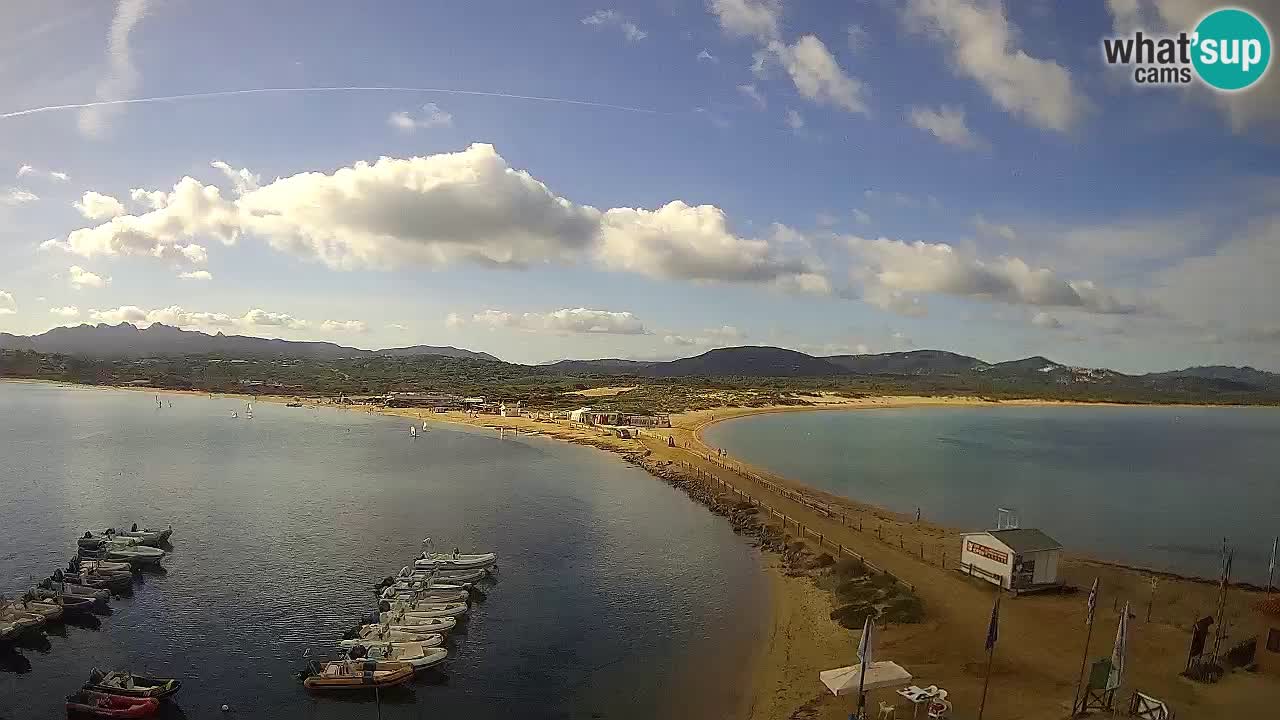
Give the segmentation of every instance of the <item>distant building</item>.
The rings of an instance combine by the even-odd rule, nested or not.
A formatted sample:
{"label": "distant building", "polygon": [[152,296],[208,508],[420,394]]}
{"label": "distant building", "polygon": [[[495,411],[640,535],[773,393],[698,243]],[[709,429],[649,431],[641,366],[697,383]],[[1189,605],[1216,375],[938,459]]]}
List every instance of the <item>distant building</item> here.
{"label": "distant building", "polygon": [[1023,591],[1058,585],[1058,568],[1062,547],[1060,543],[1038,529],[1011,528],[962,534],[961,562],[960,569],[970,575],[982,578],[1007,590]]}

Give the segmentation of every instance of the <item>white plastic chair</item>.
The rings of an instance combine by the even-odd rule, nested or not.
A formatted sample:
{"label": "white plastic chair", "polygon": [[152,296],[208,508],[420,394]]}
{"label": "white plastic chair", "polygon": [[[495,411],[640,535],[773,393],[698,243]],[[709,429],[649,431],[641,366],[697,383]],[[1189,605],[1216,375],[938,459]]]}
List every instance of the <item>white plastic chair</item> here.
{"label": "white plastic chair", "polygon": [[879,704],[878,720],[896,720],[896,707],[885,703],[882,700]]}

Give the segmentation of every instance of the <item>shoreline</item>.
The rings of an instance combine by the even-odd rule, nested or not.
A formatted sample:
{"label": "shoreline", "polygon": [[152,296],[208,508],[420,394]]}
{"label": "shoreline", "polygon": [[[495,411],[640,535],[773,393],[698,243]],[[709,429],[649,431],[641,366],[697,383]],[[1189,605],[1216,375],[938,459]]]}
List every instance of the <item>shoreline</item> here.
{"label": "shoreline", "polygon": [[[420,409],[339,405],[303,397],[303,405],[344,409],[541,436],[608,450],[669,484],[675,476],[684,487],[702,486],[700,493],[724,498],[713,482],[781,509],[794,522],[836,540],[917,588],[927,610],[924,624],[888,626],[877,640],[883,654],[911,669],[919,681],[948,688],[960,714],[974,709],[980,689],[981,628],[990,614],[991,586],[968,579],[947,566],[947,547],[955,561],[958,529],[917,522],[881,507],[821,492],[793,480],[763,471],[753,480],[751,467],[726,456],[713,461],[701,431],[719,422],[764,413],[878,408],[1061,405],[1099,404],[892,396],[881,398],[840,399],[813,405],[718,409],[672,414],[672,428],[643,429],[637,439],[621,440],[592,426],[491,415],[468,416],[461,412],[438,413]],[[1093,577],[1102,577],[1103,597],[1099,610],[1099,626],[1113,627],[1124,601],[1145,608],[1150,577],[1161,577],[1160,601],[1152,618],[1144,623],[1139,612],[1133,655],[1135,685],[1158,695],[1189,716],[1249,716],[1280,703],[1280,687],[1251,680],[1202,687],[1178,679],[1191,621],[1213,605],[1216,582],[1071,555],[1063,557],[1062,579],[1077,587],[1087,587]],[[764,624],[742,675],[746,688],[732,717],[771,720],[780,717],[845,719],[851,706],[847,698],[834,699],[817,681],[817,671],[851,663],[858,635],[830,619],[835,597],[808,578],[785,572],[777,554],[762,553],[761,566],[770,588]],[[1078,673],[1083,596],[1062,595],[1011,600],[1002,621],[1017,647],[1002,650],[995,667],[1006,695],[999,708],[987,707],[991,719],[1057,720],[1069,711],[1072,678]],[[1257,594],[1233,584],[1228,604],[1233,624],[1246,619]],[[208,392],[60,384],[67,386],[209,396]],[[258,396],[214,393],[215,397],[251,398],[272,404],[298,401],[294,396]],[[1107,630],[1094,636],[1089,653],[1098,657],[1110,651]],[[796,494],[804,503],[781,497],[757,480],[763,476]],[[830,513],[836,507],[859,520],[857,528]],[[870,703],[897,699],[891,694],[870,697]]]}

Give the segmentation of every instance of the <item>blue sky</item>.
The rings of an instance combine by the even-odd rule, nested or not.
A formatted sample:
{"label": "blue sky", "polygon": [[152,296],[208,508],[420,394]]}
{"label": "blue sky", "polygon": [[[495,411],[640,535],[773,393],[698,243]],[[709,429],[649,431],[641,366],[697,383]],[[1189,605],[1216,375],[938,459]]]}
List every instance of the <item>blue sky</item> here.
{"label": "blue sky", "polygon": [[0,117],[0,242],[9,260],[0,270],[0,332],[35,333],[63,323],[125,321],[382,347],[424,343],[457,345],[528,363],[572,357],[674,357],[734,344],[773,344],[822,354],[944,347],[994,361],[1038,353],[1073,364],[1143,370],[1226,362],[1280,370],[1280,144],[1280,81],[1274,71],[1246,92],[1226,96],[1201,88],[1138,88],[1125,71],[1103,66],[1100,39],[1138,27],[1152,31],[1189,29],[1214,3],[1138,0],[1070,3],[937,0],[784,3],[767,0],[663,0],[640,3],[275,3],[128,0],[112,5],[54,1],[11,8],[0,36],[0,115],[36,108],[251,89],[366,87],[431,88],[582,101],[600,105],[424,91],[284,91],[66,108]]}

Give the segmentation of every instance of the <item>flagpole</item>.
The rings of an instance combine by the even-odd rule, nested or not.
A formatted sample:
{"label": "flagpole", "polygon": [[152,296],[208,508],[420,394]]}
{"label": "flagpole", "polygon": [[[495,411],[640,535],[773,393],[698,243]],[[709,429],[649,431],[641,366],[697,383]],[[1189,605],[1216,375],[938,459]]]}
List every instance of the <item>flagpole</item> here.
{"label": "flagpole", "polygon": [[993,661],[994,650],[998,637],[998,624],[1000,601],[1003,594],[998,594],[993,609],[987,636],[986,646],[988,653],[986,669],[984,676],[984,684],[978,716],[978,720],[982,720],[983,716]]}
{"label": "flagpole", "polygon": [[1078,682],[1073,697],[1072,716],[1075,716],[1081,689],[1083,687],[1091,638],[1095,615],[1096,600],[1098,587],[1098,580],[1096,577],[1090,596],[1087,625],[1086,640],[1084,647]]}
{"label": "flagpole", "polygon": [[1267,593],[1271,593],[1273,588],[1273,581],[1276,564],[1277,554],[1277,549],[1280,548],[1280,536],[1275,538],[1269,566]]}

